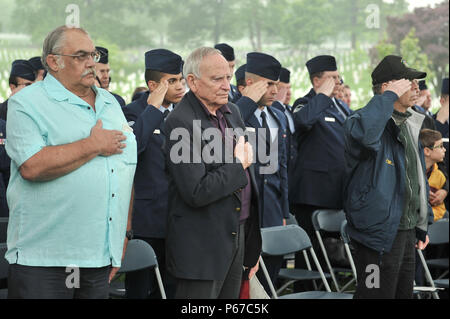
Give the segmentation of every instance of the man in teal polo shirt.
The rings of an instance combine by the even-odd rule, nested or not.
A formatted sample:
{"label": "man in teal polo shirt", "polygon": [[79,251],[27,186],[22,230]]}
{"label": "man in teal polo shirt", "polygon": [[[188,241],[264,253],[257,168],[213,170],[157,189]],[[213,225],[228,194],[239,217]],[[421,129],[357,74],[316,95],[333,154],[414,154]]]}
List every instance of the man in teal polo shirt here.
{"label": "man in teal polo shirt", "polygon": [[11,159],[11,177],[7,195],[10,213],[6,259],[10,262],[9,283],[9,298],[108,298],[108,282],[118,269],[127,243],[126,232],[131,227],[132,185],[137,159],[136,142],[118,103],[110,93],[94,86],[95,74],[95,63],[99,57],[89,36],[84,30],[62,26],[52,31],[44,41],[42,61],[48,72],[46,79],[28,87],[10,99],[7,127],[8,139],[6,149]]}

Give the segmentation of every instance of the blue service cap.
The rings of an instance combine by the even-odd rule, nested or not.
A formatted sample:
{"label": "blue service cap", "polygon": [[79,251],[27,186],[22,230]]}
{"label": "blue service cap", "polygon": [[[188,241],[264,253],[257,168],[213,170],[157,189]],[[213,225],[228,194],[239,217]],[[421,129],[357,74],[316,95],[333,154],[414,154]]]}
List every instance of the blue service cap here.
{"label": "blue service cap", "polygon": [[244,64],[238,68],[235,73],[236,82],[237,81],[239,81],[245,79],[246,65],[247,64]]}
{"label": "blue service cap", "polygon": [[169,74],[177,74],[182,73],[182,70],[184,63],[181,57],[171,51],[164,49],[155,49],[145,53],[145,66],[147,70],[157,71]]}
{"label": "blue service cap", "polygon": [[109,53],[108,49],[104,48],[105,47],[96,46],[96,50],[100,53],[100,59],[98,63],[107,64],[109,63]]}
{"label": "blue service cap", "polygon": [[232,47],[225,43],[215,44],[214,48],[219,50],[227,61],[234,61],[235,59],[234,49]]}
{"label": "blue service cap", "polygon": [[12,64],[11,72],[10,75],[20,77],[26,79],[30,81],[35,81],[36,76],[35,75],[35,71],[33,67],[29,61],[27,60],[15,60]]}
{"label": "blue service cap", "polygon": [[425,90],[429,89],[428,88],[426,82],[426,80],[422,80],[418,82],[419,86],[419,89],[420,91]]}
{"label": "blue service cap", "polygon": [[44,70],[44,65],[43,67],[42,61],[40,56],[35,56],[37,57],[33,57],[28,60],[32,66],[35,71]]}
{"label": "blue service cap", "polygon": [[280,82],[286,83],[290,83],[290,71],[287,69],[283,67],[282,66],[280,73]]}
{"label": "blue service cap", "polygon": [[273,81],[278,81],[280,76],[281,69],[281,65],[278,60],[271,56],[267,54],[257,52],[247,53],[247,63],[246,72],[252,73]]}
{"label": "blue service cap", "polygon": [[336,61],[334,57],[329,55],[321,55],[313,58],[306,62],[306,66],[310,75],[321,72],[328,71],[336,71],[337,69]]}
{"label": "blue service cap", "polygon": [[442,80],[442,84],[441,93],[443,96],[444,94],[447,95],[449,94],[449,78],[447,77]]}

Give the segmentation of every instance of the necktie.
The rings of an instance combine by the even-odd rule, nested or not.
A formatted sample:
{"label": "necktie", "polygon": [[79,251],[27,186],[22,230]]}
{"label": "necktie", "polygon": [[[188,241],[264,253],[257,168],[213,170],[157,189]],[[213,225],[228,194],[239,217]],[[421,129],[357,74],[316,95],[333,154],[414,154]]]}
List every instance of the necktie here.
{"label": "necktie", "polygon": [[166,119],[167,115],[168,116],[170,112],[169,110],[165,110],[163,114],[163,118]]}
{"label": "necktie", "polygon": [[263,111],[262,113],[261,111],[262,125],[263,128],[266,132],[266,154],[268,155],[270,154],[270,150],[271,138],[270,129],[268,125],[266,117],[268,115]]}

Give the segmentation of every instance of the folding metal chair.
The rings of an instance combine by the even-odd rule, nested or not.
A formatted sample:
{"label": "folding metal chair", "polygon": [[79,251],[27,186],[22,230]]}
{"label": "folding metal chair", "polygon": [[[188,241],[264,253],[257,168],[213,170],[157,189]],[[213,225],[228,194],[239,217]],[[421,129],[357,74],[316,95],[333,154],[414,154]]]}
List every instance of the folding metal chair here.
{"label": "folding metal chair", "polygon": [[[121,267],[117,273],[118,275],[148,268],[152,268],[154,269],[158,284],[162,298],[167,299],[166,295],[158,265],[157,258],[153,249],[148,243],[142,240],[134,239],[129,241],[122,263]],[[110,292],[110,295],[115,296],[122,296],[121,290],[114,292],[115,291]]]}
{"label": "folding metal chair", "polygon": [[[357,280],[357,274],[355,265],[351,252],[349,244],[350,242],[350,238],[347,232],[347,222],[348,221],[344,220],[341,225],[341,237],[344,243],[345,250],[350,263],[350,264],[355,280]],[[416,286],[414,282],[414,293],[417,294],[417,295],[420,300],[420,293],[423,293],[422,292],[435,294],[438,289],[440,289],[435,286],[431,287],[431,289],[428,287],[424,287]]]}
{"label": "folding metal chair", "polygon": [[[436,290],[444,288],[448,289],[449,285],[449,278],[442,278],[448,274],[449,264],[448,258],[430,259],[426,260],[421,250],[417,248],[417,251],[424,269],[426,279],[434,291],[432,291],[432,294],[435,299],[439,299],[439,296]],[[436,245],[449,243],[449,219],[441,219],[429,226],[428,231],[429,241],[429,245]],[[444,273],[435,280],[434,281],[432,277],[429,268],[435,268],[445,270]]]}
{"label": "folding metal chair", "polygon": [[354,278],[340,289],[336,276],[335,271],[340,272],[351,273],[351,269],[338,267],[340,268],[333,269],[321,235],[321,231],[333,233],[339,233],[340,231],[342,222],[346,219],[345,214],[343,210],[338,210],[325,209],[321,210],[317,210],[313,213],[312,218],[312,222],[319,245],[329,271],[331,275],[332,279],[337,291],[340,292],[344,291],[354,280]]}
{"label": "folding metal chair", "polygon": [[326,278],[331,276],[323,272],[313,248],[309,237],[303,229],[297,225],[289,225],[287,226],[280,226],[265,228],[261,229],[262,241],[262,257],[260,261],[261,268],[268,283],[274,299],[278,299],[278,295],[271,281],[264,262],[264,256],[282,256],[302,251],[309,251],[313,259],[318,271],[314,271],[301,269],[281,269],[277,277],[289,280],[292,282],[300,280],[308,280],[321,279],[325,287],[326,291],[312,291],[297,293],[282,296],[279,298],[288,299],[351,299],[353,295],[334,292],[332,292]]}

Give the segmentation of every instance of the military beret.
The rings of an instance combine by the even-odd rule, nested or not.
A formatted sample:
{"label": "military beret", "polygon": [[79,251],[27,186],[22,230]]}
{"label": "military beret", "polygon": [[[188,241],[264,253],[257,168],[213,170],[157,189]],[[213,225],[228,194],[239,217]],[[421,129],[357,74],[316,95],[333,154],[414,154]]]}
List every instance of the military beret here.
{"label": "military beret", "polygon": [[247,64],[245,64],[241,66],[236,70],[235,75],[236,81],[243,80],[241,79],[245,79],[246,65]]}
{"label": "military beret", "polygon": [[306,66],[310,75],[326,71],[336,71],[337,69],[336,61],[334,57],[329,55],[321,55],[313,58],[306,62]]}
{"label": "military beret", "polygon": [[215,44],[214,48],[219,50],[228,62],[229,61],[234,61],[235,59],[234,49],[232,47],[225,43]]}
{"label": "military beret", "polygon": [[418,84],[419,84],[419,89],[420,91],[425,90],[429,89],[428,88],[425,80],[420,80]]}
{"label": "military beret", "polygon": [[109,63],[109,53],[108,49],[107,49],[103,47],[96,46],[96,50],[100,53],[100,59],[98,63],[107,64]]}
{"label": "military beret", "polygon": [[290,71],[287,69],[283,67],[282,66],[280,73],[280,82],[286,83],[290,83]]}
{"label": "military beret", "polygon": [[247,53],[247,61],[246,72],[252,73],[273,81],[278,81],[280,76],[281,69],[281,65],[278,60],[271,56],[267,54],[257,52]]}
{"label": "military beret", "polygon": [[35,56],[37,57],[33,57],[28,60],[32,66],[35,71],[42,70],[44,70],[44,65],[43,67],[42,61],[40,56]]}
{"label": "military beret", "polygon": [[171,74],[177,74],[182,73],[182,70],[184,63],[181,57],[171,51],[164,49],[155,49],[145,53],[145,66],[147,70],[151,70]]}
{"label": "military beret", "polygon": [[30,81],[35,81],[36,76],[35,75],[35,71],[33,67],[29,61],[27,60],[15,60],[12,64],[11,72],[10,75],[20,77],[26,79]]}

